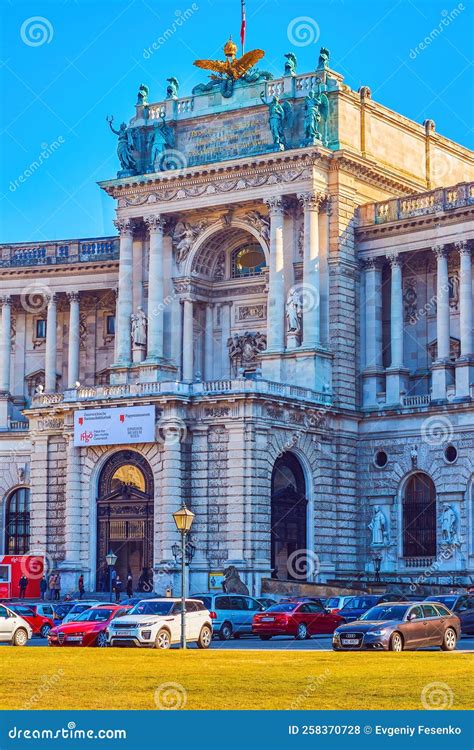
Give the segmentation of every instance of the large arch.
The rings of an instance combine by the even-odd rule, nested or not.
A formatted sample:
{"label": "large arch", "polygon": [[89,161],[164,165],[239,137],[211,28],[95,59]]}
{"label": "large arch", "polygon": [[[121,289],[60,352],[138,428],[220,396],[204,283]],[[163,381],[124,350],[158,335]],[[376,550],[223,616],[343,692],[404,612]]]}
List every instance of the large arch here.
{"label": "large arch", "polygon": [[303,465],[298,456],[293,452],[285,452],[275,460],[271,480],[271,564],[273,577],[283,580],[292,580],[303,581],[312,578],[312,556],[309,551],[309,528],[308,517],[311,507],[308,501],[308,484]]}
{"label": "large arch", "polygon": [[117,556],[116,570],[124,582],[129,569],[131,571],[135,588],[144,570],[150,572],[153,563],[154,519],[154,482],[153,473],[149,463],[141,454],[136,451],[126,449],[117,451],[107,457],[101,468],[98,479],[96,506],[96,552],[97,588],[103,590],[107,577],[107,568],[105,557],[110,550]]}
{"label": "large arch", "polygon": [[410,473],[405,479],[401,488],[401,516],[400,521],[401,537],[401,544],[400,553],[403,558],[411,558],[418,559],[435,557],[437,552],[437,510],[435,485],[431,477],[423,471],[416,471]]}

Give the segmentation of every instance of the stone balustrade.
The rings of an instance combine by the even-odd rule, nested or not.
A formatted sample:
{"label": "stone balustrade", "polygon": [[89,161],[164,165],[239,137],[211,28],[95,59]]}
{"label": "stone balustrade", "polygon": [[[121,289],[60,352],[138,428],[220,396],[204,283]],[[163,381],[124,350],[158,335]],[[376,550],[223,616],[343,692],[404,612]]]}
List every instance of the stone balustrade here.
{"label": "stone balustrade", "polygon": [[44,266],[110,260],[117,260],[119,256],[119,239],[115,236],[89,239],[75,240],[68,240],[36,244],[20,244],[0,245],[0,268],[32,266]]}
{"label": "stone balustrade", "polygon": [[465,182],[449,187],[436,189],[422,193],[418,193],[414,196],[400,197],[377,203],[367,204],[359,208],[359,220],[360,226],[366,226],[374,224],[381,224],[418,216],[433,214],[441,211],[450,210],[474,204],[474,182]]}

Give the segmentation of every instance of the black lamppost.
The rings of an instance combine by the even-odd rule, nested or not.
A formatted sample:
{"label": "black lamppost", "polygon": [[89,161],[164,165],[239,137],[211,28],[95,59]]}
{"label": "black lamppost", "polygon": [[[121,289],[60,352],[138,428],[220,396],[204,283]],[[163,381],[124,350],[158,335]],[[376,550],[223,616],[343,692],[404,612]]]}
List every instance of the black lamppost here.
{"label": "black lamppost", "polygon": [[115,565],[117,560],[117,556],[116,556],[111,549],[106,556],[106,561],[108,566],[109,580],[109,585],[110,601],[112,601],[112,569]]}
{"label": "black lamppost", "polygon": [[185,614],[186,584],[186,537],[191,528],[195,515],[192,511],[188,509],[184,501],[182,507],[177,511],[173,515],[176,526],[181,535],[181,648],[186,650]]}
{"label": "black lamppost", "polygon": [[381,567],[382,559],[381,555],[377,554],[378,555],[375,555],[373,559],[375,575],[375,582],[380,582],[380,571]]}

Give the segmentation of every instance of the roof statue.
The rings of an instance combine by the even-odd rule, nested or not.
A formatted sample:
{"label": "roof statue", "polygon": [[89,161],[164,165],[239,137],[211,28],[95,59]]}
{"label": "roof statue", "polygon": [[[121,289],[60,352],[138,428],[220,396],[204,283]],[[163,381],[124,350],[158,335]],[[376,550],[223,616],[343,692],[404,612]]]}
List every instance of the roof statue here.
{"label": "roof statue", "polygon": [[224,47],[225,60],[196,60],[193,64],[200,68],[213,71],[210,76],[211,80],[208,84],[200,84],[193,89],[193,93],[197,94],[209,91],[218,86],[223,96],[229,98],[233,94],[234,83],[240,80],[250,84],[263,78],[268,80],[272,77],[270,73],[251,70],[254,66],[265,54],[263,50],[257,49],[247,52],[241,58],[236,58],[237,46],[230,37]]}

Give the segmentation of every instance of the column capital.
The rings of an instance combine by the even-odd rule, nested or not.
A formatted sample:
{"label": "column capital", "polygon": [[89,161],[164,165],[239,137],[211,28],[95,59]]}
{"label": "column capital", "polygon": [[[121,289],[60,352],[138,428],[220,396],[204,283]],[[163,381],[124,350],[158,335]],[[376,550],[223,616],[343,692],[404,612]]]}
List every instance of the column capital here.
{"label": "column capital", "polygon": [[275,195],[277,196],[272,196],[263,200],[265,204],[269,210],[270,216],[275,215],[282,215],[284,210],[284,196],[280,195],[281,196]]}
{"label": "column capital", "polygon": [[0,304],[3,306],[11,306],[12,302],[12,300],[11,296],[7,295],[4,295],[0,297]]}
{"label": "column capital", "polygon": [[380,270],[382,265],[382,259],[378,257],[373,257],[375,258],[370,258],[361,260],[361,266],[363,271],[366,272],[377,270]]}
{"label": "column capital", "polygon": [[73,303],[79,303],[79,292],[77,291],[67,292],[67,298],[70,304]]}
{"label": "column capital", "polygon": [[164,217],[163,217],[158,214],[154,214],[143,217],[143,220],[150,234],[155,233],[163,233],[165,226],[166,221]]}
{"label": "column capital", "polygon": [[113,222],[121,237],[122,236],[133,236],[133,227],[131,219],[118,218]]}
{"label": "column capital", "polygon": [[302,207],[306,210],[315,211],[319,212],[322,205],[328,200],[328,195],[321,193],[306,192],[297,194],[298,200]]}
{"label": "column capital", "polygon": [[447,258],[448,256],[448,250],[447,245],[441,244],[437,245],[432,246],[432,250],[438,261],[442,258]]}
{"label": "column capital", "polygon": [[386,258],[392,268],[401,266],[401,258],[399,252],[395,251],[386,254]]}
{"label": "column capital", "polygon": [[58,301],[58,294],[54,292],[51,292],[47,294],[46,293],[45,297],[47,301],[47,305],[49,306],[56,305]]}
{"label": "column capital", "polygon": [[470,242],[466,240],[461,240],[454,243],[454,248],[458,251],[460,255],[465,255],[470,256],[472,253],[472,246]]}

